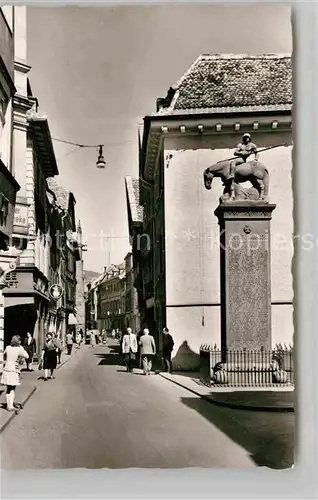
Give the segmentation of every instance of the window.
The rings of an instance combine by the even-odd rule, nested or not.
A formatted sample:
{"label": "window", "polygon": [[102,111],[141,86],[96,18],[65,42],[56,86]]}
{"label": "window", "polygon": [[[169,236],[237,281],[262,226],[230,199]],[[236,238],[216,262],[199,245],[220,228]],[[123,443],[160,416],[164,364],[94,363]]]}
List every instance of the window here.
{"label": "window", "polygon": [[1,86],[0,87],[0,122],[2,127],[4,127],[5,123],[5,116],[9,101]]}
{"label": "window", "polygon": [[5,226],[6,224],[9,208],[9,201],[0,191],[0,226]]}
{"label": "window", "polygon": [[[6,112],[8,107],[9,101],[9,99],[3,88],[0,83],[0,139],[1,141],[2,134],[6,121]],[[1,153],[3,153],[3,151],[1,151],[2,147],[0,150],[0,159],[1,157]]]}

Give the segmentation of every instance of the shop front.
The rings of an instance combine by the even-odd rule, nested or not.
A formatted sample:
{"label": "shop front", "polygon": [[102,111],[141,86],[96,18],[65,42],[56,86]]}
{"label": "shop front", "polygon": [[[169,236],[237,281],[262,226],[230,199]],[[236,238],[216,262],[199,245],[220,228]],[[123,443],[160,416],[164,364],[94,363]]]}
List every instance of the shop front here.
{"label": "shop front", "polygon": [[19,267],[7,275],[7,280],[6,287],[3,291],[4,299],[4,347],[9,344],[13,335],[20,335],[22,343],[28,331],[32,334],[35,340],[38,354],[42,350],[45,340],[45,336],[48,331],[48,308],[49,298],[47,292],[47,280],[43,274],[35,267]]}

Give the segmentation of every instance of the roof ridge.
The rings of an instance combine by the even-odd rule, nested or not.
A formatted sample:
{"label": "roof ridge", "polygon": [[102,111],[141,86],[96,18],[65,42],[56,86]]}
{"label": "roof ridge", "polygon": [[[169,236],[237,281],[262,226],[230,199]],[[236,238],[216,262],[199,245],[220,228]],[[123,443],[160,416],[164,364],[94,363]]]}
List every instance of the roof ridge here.
{"label": "roof ridge", "polygon": [[[208,59],[272,59],[291,58],[293,53],[262,53],[258,54],[242,53],[238,54],[232,53],[217,53],[213,54],[201,54],[200,58],[205,60]],[[195,61],[197,62],[199,58]]]}
{"label": "roof ridge", "polygon": [[178,89],[181,84],[186,77],[191,73],[196,65],[203,57],[202,55],[199,55],[195,61],[191,64],[183,75],[177,82],[176,84],[171,87],[174,89]]}

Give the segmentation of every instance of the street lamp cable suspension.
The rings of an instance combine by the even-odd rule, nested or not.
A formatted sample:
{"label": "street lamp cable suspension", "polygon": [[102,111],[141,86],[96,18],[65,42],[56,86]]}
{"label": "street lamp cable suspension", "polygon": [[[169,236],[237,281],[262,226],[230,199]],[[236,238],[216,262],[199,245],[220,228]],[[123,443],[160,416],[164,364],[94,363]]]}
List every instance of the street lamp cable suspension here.
{"label": "street lamp cable suspension", "polygon": [[[74,149],[67,153],[58,160],[59,162],[69,156],[75,152],[79,149],[88,148],[94,148],[98,149],[98,157],[96,163],[96,168],[102,169],[106,167],[106,162],[104,158],[103,153],[104,144],[92,145],[94,144],[86,144],[76,143],[72,141],[68,141],[63,139],[55,138],[52,137],[52,140],[58,142],[73,146],[74,146]],[[133,141],[120,141],[122,142],[109,143],[105,145],[108,147],[113,146],[117,146],[126,144],[133,143]]]}
{"label": "street lamp cable suspension", "polygon": [[[53,142],[54,141],[63,143],[75,146],[79,148],[98,148],[102,145],[99,144],[92,145],[91,143],[90,145],[77,143],[74,142],[52,137]],[[134,141],[119,141],[121,142],[116,142],[104,144],[101,146],[105,147],[106,146],[112,146],[128,144],[133,144],[136,142]]]}

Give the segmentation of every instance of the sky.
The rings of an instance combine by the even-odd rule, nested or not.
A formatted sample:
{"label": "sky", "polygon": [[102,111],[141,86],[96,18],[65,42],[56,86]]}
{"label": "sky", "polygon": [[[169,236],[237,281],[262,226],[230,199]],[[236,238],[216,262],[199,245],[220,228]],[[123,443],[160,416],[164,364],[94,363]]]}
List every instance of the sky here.
{"label": "sky", "polygon": [[138,125],[145,115],[155,112],[156,98],[165,96],[169,87],[174,85],[201,53],[289,53],[293,50],[289,7],[285,5],[251,5],[217,5],[82,7],[28,7],[28,62],[32,68],[29,74],[33,95],[39,99],[39,112],[47,116],[52,137],[81,144],[104,144],[105,169],[96,169],[97,149],[91,148],[74,150],[73,146],[53,141],[59,169],[58,183],[74,193],[76,200],[76,215],[81,221],[84,239],[89,249],[84,255],[84,269],[100,272],[110,263],[121,263],[129,249],[129,241],[126,199],[124,179],[126,175],[138,176],[138,148],[137,137]]}

